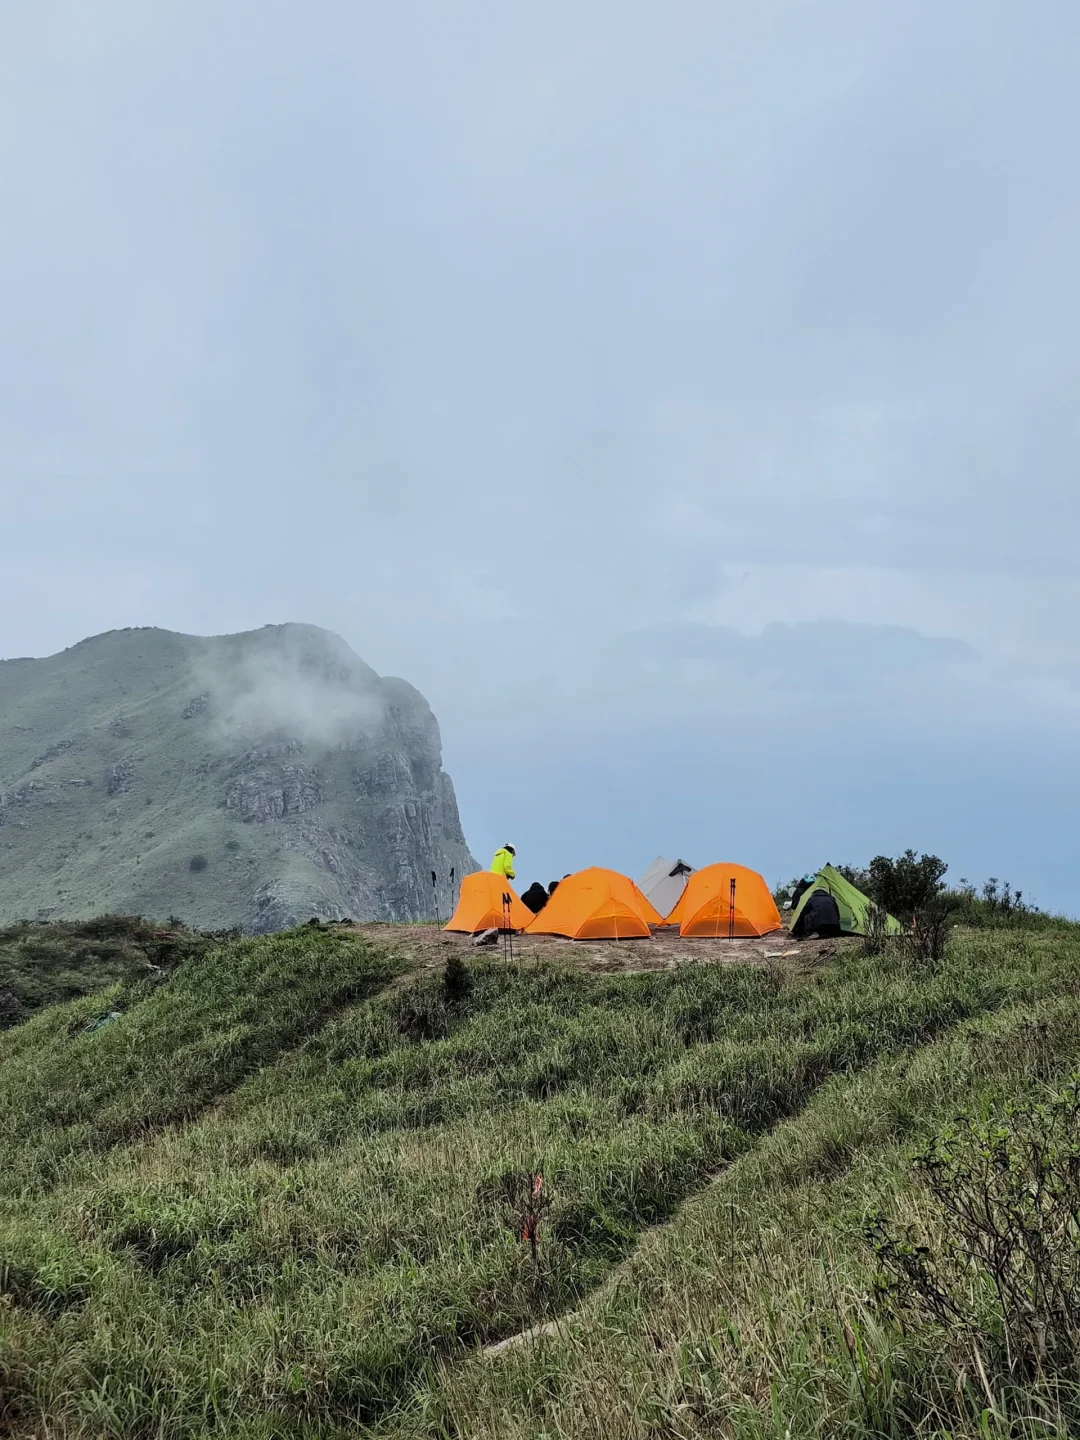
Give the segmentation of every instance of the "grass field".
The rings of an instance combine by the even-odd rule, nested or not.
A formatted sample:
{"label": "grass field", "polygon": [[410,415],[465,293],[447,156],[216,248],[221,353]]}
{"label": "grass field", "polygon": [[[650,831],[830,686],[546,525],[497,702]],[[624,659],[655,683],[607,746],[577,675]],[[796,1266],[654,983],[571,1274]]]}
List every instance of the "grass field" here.
{"label": "grass field", "polygon": [[177,965],[213,946],[216,937],[175,925],[156,926],[138,917],[107,916],[82,922],[24,923],[0,928],[0,1029],[19,1023],[49,1005],[89,995],[118,984],[131,985],[142,980],[149,986],[167,977]]}
{"label": "grass field", "polygon": [[[1061,1374],[1028,1376],[1022,1386],[990,1345],[971,1363],[930,1316],[902,1323],[872,1298],[879,1261],[864,1232],[877,1211],[934,1245],[936,1209],[910,1157],[960,1110],[1036,1100],[1073,1074],[1080,1045],[1080,928],[1032,932],[967,932],[937,964],[863,957],[855,945],[810,970],[718,964],[643,974],[589,975],[563,962],[508,965],[496,956],[447,975],[417,971],[394,943],[322,928],[232,943],[186,961],[156,989],[126,985],[49,1009],[0,1037],[0,1432],[20,1437],[516,1437],[1069,1435],[1076,1413]],[[123,1019],[89,1033],[92,1018],[115,1007]],[[499,1343],[546,1324],[548,1332],[498,1349]],[[536,1215],[537,1246],[522,1237]]]}

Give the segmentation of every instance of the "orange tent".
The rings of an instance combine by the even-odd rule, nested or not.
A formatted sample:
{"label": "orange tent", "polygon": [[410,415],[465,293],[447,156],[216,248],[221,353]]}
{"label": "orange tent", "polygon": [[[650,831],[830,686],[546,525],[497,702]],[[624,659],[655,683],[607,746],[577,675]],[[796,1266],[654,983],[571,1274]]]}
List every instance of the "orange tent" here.
{"label": "orange tent", "polygon": [[[680,901],[664,923],[680,926],[680,934],[685,937],[725,938],[730,934],[740,937],[761,936],[782,927],[782,920],[767,884],[759,873],[737,864],[723,863],[709,866],[692,874]],[[731,921],[733,882],[734,886],[734,926]]]}
{"label": "orange tent", "polygon": [[502,876],[485,870],[463,877],[459,901],[453,917],[445,927],[446,930],[476,933],[490,929],[506,929],[507,925],[503,896],[508,893],[511,898],[510,913],[510,927],[516,930],[524,930],[533,919],[533,913],[522,902],[510,882]]}
{"label": "orange tent", "polygon": [[531,922],[529,933],[562,935],[574,939],[650,937],[650,925],[660,924],[662,918],[633,881],[619,872],[592,866],[562,881],[545,907]]}

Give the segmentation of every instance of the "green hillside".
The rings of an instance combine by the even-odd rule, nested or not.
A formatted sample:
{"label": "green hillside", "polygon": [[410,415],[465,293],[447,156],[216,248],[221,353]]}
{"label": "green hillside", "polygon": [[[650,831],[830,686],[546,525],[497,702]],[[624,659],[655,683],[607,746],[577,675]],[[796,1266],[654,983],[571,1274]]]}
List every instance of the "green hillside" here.
{"label": "green hillside", "polygon": [[0,929],[0,1029],[20,1023],[45,1006],[92,994],[122,982],[152,987],[167,978],[177,965],[220,942],[221,937],[195,932],[174,924],[160,928],[137,917],[104,916],[84,922],[22,923]]}
{"label": "green hillside", "polygon": [[146,628],[97,636],[48,659],[0,660],[0,923],[116,913],[147,915],[160,922],[173,915],[202,928],[270,932],[310,918],[423,919],[433,910],[429,873],[437,870],[448,899],[450,867],[460,876],[475,867],[462,835],[452,783],[442,770],[439,728],[424,699],[404,681],[376,676],[337,636],[316,627],[284,624],[240,635],[205,638]]}
{"label": "green hillside", "polygon": [[[612,976],[493,958],[445,972],[414,969],[393,944],[326,927],[227,943],[187,960],[153,989],[135,981],[50,1009],[0,1035],[0,1433],[18,1437],[512,1437],[1073,1435],[1078,1411],[1059,1345],[1028,1371],[1012,1368],[993,1288],[974,1265],[961,1278],[982,1329],[874,1297],[875,1276],[889,1260],[880,1237],[911,1232],[928,1255],[947,1254],[948,1229],[915,1155],[964,1107],[1017,1119],[1068,1082],[1080,1050],[1080,928],[967,933],[941,962],[866,956],[853,944],[820,967],[790,970],[730,965]],[[1066,1161],[1076,1104],[1038,1122],[1062,1131],[1048,1169]],[[1068,1307],[1054,1323],[1072,1345]],[[94,1018],[115,1010],[122,1018],[90,1031]]]}

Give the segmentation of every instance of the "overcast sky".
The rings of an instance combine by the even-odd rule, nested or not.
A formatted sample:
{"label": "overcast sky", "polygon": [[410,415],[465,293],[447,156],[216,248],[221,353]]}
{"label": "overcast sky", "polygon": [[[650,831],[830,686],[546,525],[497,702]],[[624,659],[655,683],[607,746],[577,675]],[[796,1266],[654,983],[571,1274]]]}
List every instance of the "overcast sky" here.
{"label": "overcast sky", "polygon": [[531,880],[597,861],[640,872],[658,851],[757,864],[772,880],[818,864],[911,846],[940,850],[958,876],[1007,875],[1045,903],[1080,913],[1074,858],[1078,823],[1080,331],[1080,92],[1075,77],[1080,11],[1074,0],[815,0],[553,0],[542,8],[410,0],[41,0],[0,8],[0,655],[48,654],[97,631],[139,623],[210,634],[296,619],[334,628],[376,669],[411,679],[437,711],[470,842],[479,857],[511,838]]}

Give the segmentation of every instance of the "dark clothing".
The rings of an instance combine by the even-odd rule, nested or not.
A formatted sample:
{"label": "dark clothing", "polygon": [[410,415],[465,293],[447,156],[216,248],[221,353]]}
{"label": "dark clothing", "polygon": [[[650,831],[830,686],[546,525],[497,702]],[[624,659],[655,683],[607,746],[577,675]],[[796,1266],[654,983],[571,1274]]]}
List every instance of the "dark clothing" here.
{"label": "dark clothing", "polygon": [[793,909],[797,906],[804,893],[809,889],[812,882],[807,881],[804,879],[799,881],[795,888],[790,901],[790,908]]}
{"label": "dark clothing", "polygon": [[522,895],[522,902],[535,914],[539,913],[544,907],[548,899],[548,893],[540,882],[534,882]]}
{"label": "dark clothing", "polygon": [[548,887],[548,897],[552,896],[557,889],[560,883],[558,880],[553,880]]}
{"label": "dark clothing", "polygon": [[821,938],[836,938],[842,935],[839,910],[835,897],[823,890],[817,890],[809,897],[792,933],[797,938],[804,938],[816,934]]}

